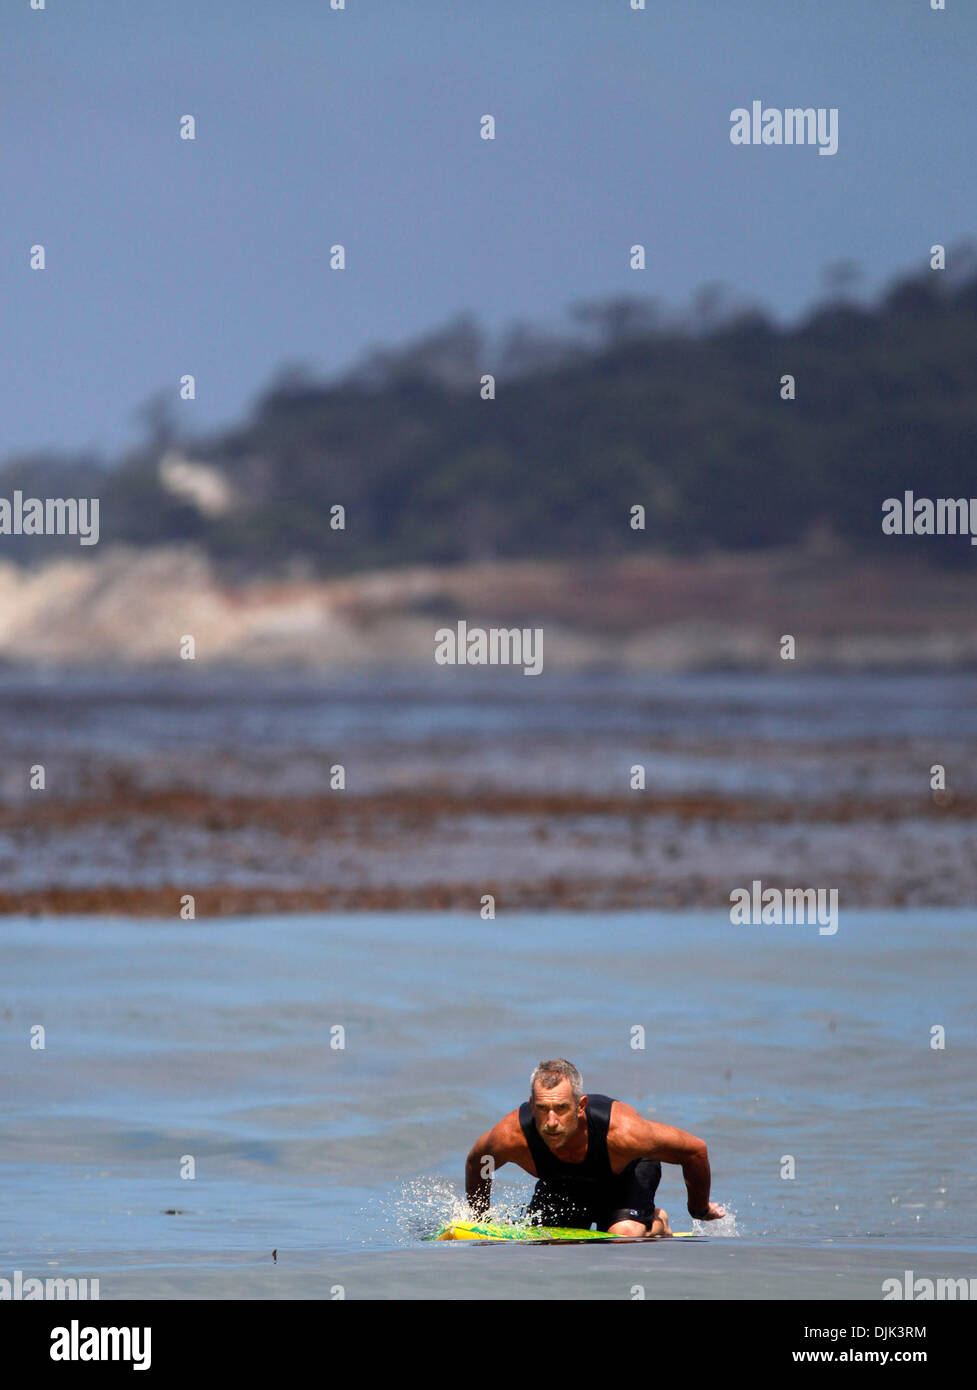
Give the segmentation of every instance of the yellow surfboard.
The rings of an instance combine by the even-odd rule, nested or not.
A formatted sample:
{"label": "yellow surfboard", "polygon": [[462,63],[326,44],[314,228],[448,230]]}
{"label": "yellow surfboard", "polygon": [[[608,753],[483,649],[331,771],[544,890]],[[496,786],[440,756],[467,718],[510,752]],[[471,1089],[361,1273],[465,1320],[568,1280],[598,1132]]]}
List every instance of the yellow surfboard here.
{"label": "yellow surfboard", "polygon": [[[433,1238],[437,1240],[490,1241],[519,1241],[535,1243],[566,1243],[588,1241],[633,1241],[640,1238],[618,1236],[607,1232],[583,1229],[487,1222],[452,1222],[440,1230]],[[672,1238],[692,1237],[693,1232],[675,1232]]]}

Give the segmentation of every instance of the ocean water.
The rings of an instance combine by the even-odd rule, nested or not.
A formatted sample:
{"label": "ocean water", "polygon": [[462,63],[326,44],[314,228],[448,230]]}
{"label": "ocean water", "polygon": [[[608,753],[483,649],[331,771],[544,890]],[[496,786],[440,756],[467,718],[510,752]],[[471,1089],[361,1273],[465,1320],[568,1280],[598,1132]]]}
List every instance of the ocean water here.
{"label": "ocean water", "polygon": [[[4,919],[0,937],[0,1275],[99,1277],[101,1298],[635,1298],[881,1298],[884,1278],[977,1276],[974,913],[970,911],[845,912],[833,937],[812,926],[732,926],[724,914],[508,915],[353,915],[184,922]],[[714,1197],[732,1213],[693,1240],[596,1247],[469,1246],[424,1239],[461,1209],[463,1158],[476,1137],[526,1096],[531,1067],[552,1054],[571,1057],[589,1087],[627,1100],[647,1116],[698,1133],[710,1146]],[[666,1164],[659,1196],[677,1230],[690,1229],[680,1169]],[[498,1207],[513,1213],[531,1195],[532,1179],[506,1166],[495,1184]],[[44,1027],[44,1050],[29,1046],[34,1026]],[[945,1029],[945,1049],[930,1046],[935,1026]],[[189,1156],[196,1176],[180,1178]]]}
{"label": "ocean water", "polygon": [[[900,781],[900,750],[918,745],[942,754],[961,774],[977,765],[977,673],[704,673],[671,677],[644,672],[546,673],[545,685],[505,670],[442,669],[426,678],[389,672],[342,676],[293,672],[230,672],[201,669],[147,672],[0,670],[0,755],[15,768],[18,754],[42,748],[59,763],[61,792],[76,790],[67,770],[77,761],[90,768],[155,767],[158,780],[193,784],[202,758],[213,790],[215,761],[227,763],[222,775],[238,784],[248,766],[262,769],[258,789],[284,795],[311,785],[306,765],[315,764],[314,785],[323,779],[318,763],[343,751],[358,769],[357,790],[430,779],[434,767],[440,785],[452,767],[507,787],[520,784],[550,746],[560,749],[559,765],[549,762],[537,780],[540,786],[582,785],[597,792],[620,786],[619,768],[609,755],[653,755],[655,783],[665,789],[769,790],[799,796],[841,784],[848,790],[918,786],[918,766]],[[7,798],[24,794],[20,776],[8,776]],[[888,769],[884,775],[871,754],[880,739]],[[847,753],[858,744],[858,765],[850,767]],[[771,767],[762,761],[765,748],[778,755]]]}

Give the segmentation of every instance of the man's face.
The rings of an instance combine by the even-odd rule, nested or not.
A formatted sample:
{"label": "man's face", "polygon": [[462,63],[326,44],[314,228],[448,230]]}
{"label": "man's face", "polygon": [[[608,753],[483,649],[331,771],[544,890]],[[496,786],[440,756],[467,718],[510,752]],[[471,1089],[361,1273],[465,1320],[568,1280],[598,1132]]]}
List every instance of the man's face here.
{"label": "man's face", "polygon": [[563,1077],[557,1086],[546,1089],[537,1082],[533,1098],[534,1119],[538,1132],[551,1150],[563,1148],[572,1138],[585,1114],[585,1096],[578,1102],[574,1100],[570,1081]]}

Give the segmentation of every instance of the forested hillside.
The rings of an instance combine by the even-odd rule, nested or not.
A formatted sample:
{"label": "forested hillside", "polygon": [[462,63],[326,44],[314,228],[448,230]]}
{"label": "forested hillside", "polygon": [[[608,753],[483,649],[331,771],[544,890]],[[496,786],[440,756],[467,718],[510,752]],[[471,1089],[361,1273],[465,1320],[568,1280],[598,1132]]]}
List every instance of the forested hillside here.
{"label": "forested hillside", "polygon": [[[188,417],[178,401],[149,411],[146,443],[122,460],[9,459],[0,474],[0,494],[101,496],[101,544],[195,541],[229,574],[274,571],[297,559],[324,575],[415,562],[445,563],[494,557],[601,558],[663,548],[680,553],[781,547],[828,535],[861,552],[924,553],[941,565],[971,561],[967,543],[881,535],[881,501],[908,488],[931,497],[974,494],[977,447],[977,274],[955,279],[930,270],[898,282],[871,308],[837,296],[800,324],[780,328],[758,312],[723,313],[704,296],[697,316],[668,322],[649,301],[623,300],[578,309],[579,333],[561,339],[516,329],[494,354],[467,317],[400,351],[379,352],[341,380],[318,383],[299,370],[283,371],[239,427],[215,437],[196,438],[177,423]],[[225,486],[225,502],[206,509],[165,482],[159,463],[168,456],[206,465]],[[4,537],[3,554],[32,562],[69,542]],[[646,507],[647,530],[630,530],[630,507]],[[496,400],[481,399],[481,377],[496,373]],[[346,508],[346,530],[332,529],[330,508]],[[796,400],[782,400],[781,377],[796,380]]]}

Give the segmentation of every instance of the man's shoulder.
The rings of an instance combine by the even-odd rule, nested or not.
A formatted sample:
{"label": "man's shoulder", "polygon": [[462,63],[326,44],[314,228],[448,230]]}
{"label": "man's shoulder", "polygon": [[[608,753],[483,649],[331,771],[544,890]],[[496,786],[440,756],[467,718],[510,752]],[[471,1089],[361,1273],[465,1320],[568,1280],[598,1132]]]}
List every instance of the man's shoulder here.
{"label": "man's shoulder", "polygon": [[526,1142],[520,1118],[520,1111],[521,1107],[517,1107],[502,1117],[495,1127],[495,1133],[499,1138],[516,1142]]}
{"label": "man's shoulder", "polygon": [[503,1117],[496,1125],[491,1133],[493,1149],[499,1161],[512,1161],[526,1167],[528,1171],[532,1171],[531,1150],[519,1118],[519,1110],[515,1109]]}
{"label": "man's shoulder", "polygon": [[625,1144],[641,1129],[648,1123],[635,1108],[626,1102],[615,1099],[611,1102],[608,1132],[608,1142],[617,1142]]}

